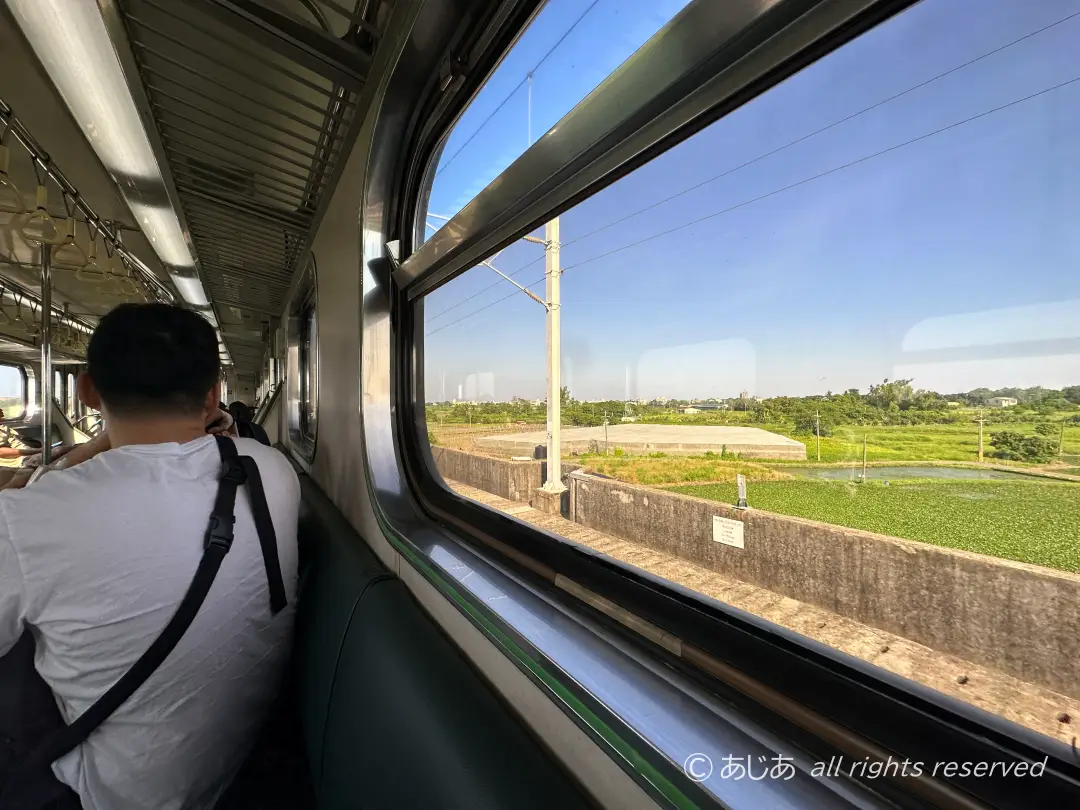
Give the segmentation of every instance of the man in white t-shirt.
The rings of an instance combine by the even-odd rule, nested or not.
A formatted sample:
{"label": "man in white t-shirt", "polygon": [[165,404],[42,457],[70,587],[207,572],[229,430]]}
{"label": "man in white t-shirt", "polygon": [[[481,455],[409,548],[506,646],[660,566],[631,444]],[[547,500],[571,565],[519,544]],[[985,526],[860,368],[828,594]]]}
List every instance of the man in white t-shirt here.
{"label": "man in white t-shirt", "polygon": [[[197,313],[162,304],[125,304],[103,317],[88,346],[86,371],[77,381],[81,401],[103,413],[107,436],[76,455],[80,463],[47,473],[28,487],[0,493],[0,656],[12,648],[28,628],[36,646],[35,665],[68,723],[79,716],[133,665],[174,615],[199,564],[222,465],[217,445],[204,429],[220,398],[217,335]],[[245,487],[236,497],[234,539],[199,613],[168,658],[132,696],[81,745],[52,765],[56,778],[76,792],[85,810],[210,810],[241,765],[276,694],[291,643],[297,575],[296,534],[300,482],[281,452],[248,439],[235,439],[239,453],[256,459],[276,534],[288,606],[274,616],[270,609],[267,573]]]}

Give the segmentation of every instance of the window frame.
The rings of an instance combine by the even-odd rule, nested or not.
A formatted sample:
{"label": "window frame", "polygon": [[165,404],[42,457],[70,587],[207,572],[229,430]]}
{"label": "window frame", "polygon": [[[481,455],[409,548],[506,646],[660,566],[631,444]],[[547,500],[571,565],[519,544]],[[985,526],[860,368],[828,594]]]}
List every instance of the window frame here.
{"label": "window frame", "polygon": [[[556,572],[628,609],[719,662],[732,662],[755,682],[819,713],[887,750],[921,760],[1016,761],[1050,758],[1046,779],[1010,784],[1005,780],[938,780],[948,790],[968,791],[999,806],[1020,808],[1038,804],[1037,790],[1050,802],[1072,794],[1080,774],[1068,746],[731,607],[624,564],[589,552],[558,536],[458,496],[445,486],[435,469],[427,434],[424,389],[423,296],[555,215],[560,214],[817,59],[909,6],[911,2],[871,2],[845,19],[819,14],[810,24],[811,34],[824,18],[836,24],[806,41],[780,27],[778,40],[793,49],[755,77],[727,83],[714,81],[726,72],[714,59],[693,75],[695,86],[682,86],[673,102],[629,111],[617,136],[597,140],[593,152],[558,163],[542,138],[456,217],[438,242],[434,236],[394,268],[395,295],[390,307],[393,325],[391,423],[400,472],[413,499],[426,516],[472,548],[532,581],[550,585]],[[422,227],[427,188],[402,196],[415,205],[400,212],[401,233],[414,235]],[[581,116],[605,107],[597,100],[610,80],[568,114]],[[796,2],[779,5],[811,13],[836,3]],[[413,169],[412,177],[430,177],[439,150],[433,150],[422,170]],[[673,665],[700,678],[703,671],[693,663],[678,659]],[[796,17],[779,18],[794,30],[807,21]]]}
{"label": "window frame", "polygon": [[[288,322],[287,346],[288,434],[290,447],[309,465],[313,460],[316,448],[318,429],[319,365],[317,272],[315,256],[311,253],[301,282],[290,304]],[[314,336],[314,347],[310,346]]]}
{"label": "window frame", "polygon": [[31,378],[28,374],[26,366],[20,364],[8,362],[0,362],[0,367],[7,367],[12,368],[18,371],[21,379],[22,403],[23,410],[18,417],[12,417],[5,414],[4,423],[26,421],[29,405],[29,391]]}

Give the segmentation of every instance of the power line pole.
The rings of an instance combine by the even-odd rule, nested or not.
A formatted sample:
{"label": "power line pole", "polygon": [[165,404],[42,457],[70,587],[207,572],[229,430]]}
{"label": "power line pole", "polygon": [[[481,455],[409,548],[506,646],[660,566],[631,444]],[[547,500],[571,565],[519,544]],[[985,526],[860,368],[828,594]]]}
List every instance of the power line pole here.
{"label": "power line pole", "polygon": [[821,455],[820,440],[821,436],[820,429],[820,412],[816,410],[815,417],[816,423],[815,427],[817,451],[817,462],[821,462]]}
{"label": "power line pole", "polygon": [[1066,419],[1067,418],[1063,417],[1060,429],[1059,437],[1058,456],[1063,455],[1063,447]]}
{"label": "power line pole", "polygon": [[548,384],[547,433],[547,479],[542,487],[546,492],[560,493],[566,490],[561,480],[561,294],[560,237],[559,218],[555,218],[545,224],[546,317],[547,370]]}
{"label": "power line pole", "polygon": [[984,418],[983,413],[980,409],[978,418],[977,420],[979,428],[978,435],[978,461],[981,463],[984,459],[984,448],[983,437],[984,433],[983,428],[985,419]]}

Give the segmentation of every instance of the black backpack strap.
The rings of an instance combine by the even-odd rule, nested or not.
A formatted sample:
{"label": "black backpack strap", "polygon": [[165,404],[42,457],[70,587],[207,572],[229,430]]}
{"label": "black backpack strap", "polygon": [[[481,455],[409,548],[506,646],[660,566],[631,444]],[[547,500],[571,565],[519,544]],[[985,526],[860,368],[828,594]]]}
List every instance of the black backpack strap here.
{"label": "black backpack strap", "polygon": [[264,561],[270,595],[271,612],[275,615],[288,605],[279,559],[276,534],[266,497],[259,469],[254,459],[249,456],[239,456],[234,442],[227,437],[215,435],[224,464],[237,463],[240,469],[240,481],[247,485],[255,525]]}
{"label": "black backpack strap", "polygon": [[259,469],[254,459],[249,456],[239,456],[238,459],[246,475],[246,482],[251,504],[253,517],[264,561],[270,595],[271,612],[275,615],[288,605],[279,559],[276,533],[266,498]]}
{"label": "black backpack strap", "polygon": [[49,735],[30,755],[20,769],[20,774],[35,775],[82,743],[140,687],[167,658],[195,619],[233,542],[236,492],[239,486],[248,483],[258,533],[270,586],[272,611],[276,614],[287,604],[277,551],[276,538],[260,475],[253,458],[239,456],[232,439],[215,436],[222,463],[222,473],[204,539],[204,552],[193,578],[176,612],[161,633],[130,669],[91,706],[69,725]]}

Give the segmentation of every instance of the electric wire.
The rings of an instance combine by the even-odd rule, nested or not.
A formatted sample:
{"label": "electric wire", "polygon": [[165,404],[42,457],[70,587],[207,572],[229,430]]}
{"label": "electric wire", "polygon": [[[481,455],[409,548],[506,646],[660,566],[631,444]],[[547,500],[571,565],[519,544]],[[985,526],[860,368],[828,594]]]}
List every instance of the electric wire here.
{"label": "electric wire", "polygon": [[575,30],[587,14],[598,4],[599,0],[594,0],[536,64],[507,95],[455,152],[436,170],[435,177],[442,173],[463,151],[476,136],[495,116],[527,81],[529,77],[534,74],[571,33]]}
{"label": "electric wire", "polygon": [[[998,53],[1003,51],[1079,16],[1080,12],[1074,13],[958,65],[871,105],[736,166],[719,173],[671,195],[616,219],[577,237],[562,243],[561,247],[567,247],[656,208],[781,152],[898,99]],[[449,306],[427,319],[431,323],[456,308],[501,285],[501,279]],[[540,256],[507,275],[512,277],[543,260]]]}
{"label": "electric wire", "polygon": [[[609,250],[562,269],[564,273],[568,271],[682,230],[802,186],[817,180],[938,135],[969,123],[1042,96],[1046,94],[1080,82],[1080,76],[1074,78],[932,131],[871,154],[816,174],[780,188],[687,222],[661,232]],[[428,333],[429,336],[469,318],[515,295],[511,294],[434,330]],[[540,282],[523,285],[527,288]]]}

